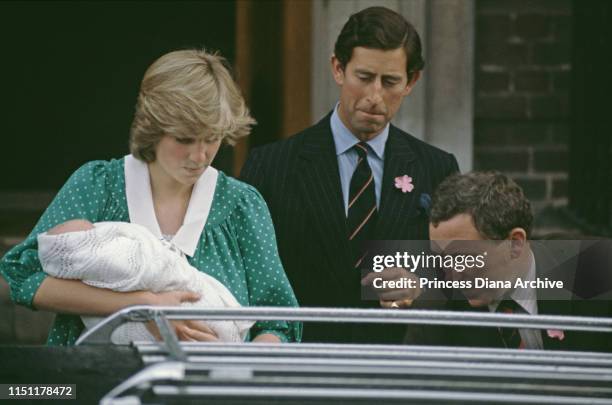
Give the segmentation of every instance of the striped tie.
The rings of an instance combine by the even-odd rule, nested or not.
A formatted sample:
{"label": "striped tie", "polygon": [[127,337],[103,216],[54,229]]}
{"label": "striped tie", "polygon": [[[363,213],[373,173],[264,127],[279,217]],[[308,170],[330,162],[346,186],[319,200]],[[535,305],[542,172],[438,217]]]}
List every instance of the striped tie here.
{"label": "striped tie", "polygon": [[368,147],[366,143],[360,142],[354,146],[359,156],[357,165],[351,179],[349,193],[348,216],[347,221],[349,233],[349,240],[351,248],[354,267],[358,267],[365,255],[364,250],[363,243],[370,238],[377,218],[377,212],[374,183],[373,175],[367,159]]}
{"label": "striped tie", "polygon": [[[501,338],[506,348],[513,348],[524,349],[525,347],[524,342],[523,342],[518,328],[498,328]],[[518,304],[514,300],[510,299],[506,299],[501,302],[497,308],[496,312],[501,313],[506,313],[510,314],[522,312]]]}

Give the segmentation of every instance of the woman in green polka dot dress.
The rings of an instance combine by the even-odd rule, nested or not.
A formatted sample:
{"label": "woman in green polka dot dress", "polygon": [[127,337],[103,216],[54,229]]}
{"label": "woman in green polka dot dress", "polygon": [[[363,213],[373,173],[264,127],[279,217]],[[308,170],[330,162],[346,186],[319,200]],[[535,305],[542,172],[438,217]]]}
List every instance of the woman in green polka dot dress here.
{"label": "woman in green polka dot dress", "polygon": [[[26,240],[9,251],[0,262],[0,272],[9,283],[12,298],[17,304],[58,313],[46,343],[53,345],[72,345],[84,329],[79,315],[105,316],[130,305],[174,305],[199,299],[188,291],[174,291],[155,294],[149,291],[117,292],[85,285],[79,280],[58,279],[44,274],[38,258],[36,235],[71,219],[85,219],[91,222],[118,221],[137,223],[146,227],[157,237],[165,239],[184,254],[191,265],[221,281],[243,306],[297,306],[297,301],[280,262],[271,218],[263,197],[252,187],[210,167],[222,141],[232,144],[241,137],[248,135],[254,122],[221,57],[198,50],[186,50],[167,53],[149,67],[142,81],[130,137],[131,154],[123,158],[86,163],[73,174],[59,192]],[[248,339],[261,342],[300,341],[302,324],[296,322],[268,321],[254,323]],[[195,341],[214,341],[217,337],[200,321],[173,321],[179,339]]]}

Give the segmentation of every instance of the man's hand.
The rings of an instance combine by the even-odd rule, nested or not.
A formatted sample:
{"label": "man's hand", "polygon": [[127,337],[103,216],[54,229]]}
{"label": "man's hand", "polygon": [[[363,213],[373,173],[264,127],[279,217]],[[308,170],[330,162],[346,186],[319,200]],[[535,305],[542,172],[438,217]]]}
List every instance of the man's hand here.
{"label": "man's hand", "polygon": [[[403,268],[396,267],[394,268],[386,268],[382,271],[377,273],[368,273],[361,281],[362,286],[368,286],[377,293],[381,307],[386,308],[403,308],[410,307],[413,301],[421,294],[421,290],[419,286],[419,277]],[[415,288],[392,288],[385,285],[380,288],[374,288],[373,283],[375,278],[380,278],[384,281],[399,281],[403,278],[414,281]]]}

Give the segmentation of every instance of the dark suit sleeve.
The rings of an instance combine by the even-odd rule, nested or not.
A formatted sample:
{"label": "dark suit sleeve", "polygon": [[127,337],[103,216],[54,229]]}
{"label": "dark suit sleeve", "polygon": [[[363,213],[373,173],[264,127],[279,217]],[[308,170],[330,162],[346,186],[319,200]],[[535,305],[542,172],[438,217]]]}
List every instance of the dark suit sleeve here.
{"label": "dark suit sleeve", "polygon": [[455,174],[460,173],[458,163],[454,155],[450,153],[445,153],[445,156],[441,159],[438,160],[439,168],[435,171],[434,178],[434,189],[444,180],[449,176]]}
{"label": "dark suit sleeve", "polygon": [[458,163],[454,154],[450,154],[450,167],[448,173],[448,175],[453,174],[461,172],[460,171],[458,164]]}

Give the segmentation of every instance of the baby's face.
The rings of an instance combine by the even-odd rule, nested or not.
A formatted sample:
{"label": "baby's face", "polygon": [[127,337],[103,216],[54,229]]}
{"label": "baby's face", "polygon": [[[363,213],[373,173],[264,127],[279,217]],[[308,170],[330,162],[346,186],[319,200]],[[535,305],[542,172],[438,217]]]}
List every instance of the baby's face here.
{"label": "baby's face", "polygon": [[50,235],[56,235],[65,233],[90,230],[94,228],[94,225],[90,222],[86,220],[82,219],[77,219],[73,220],[69,220],[50,229],[47,233]]}

